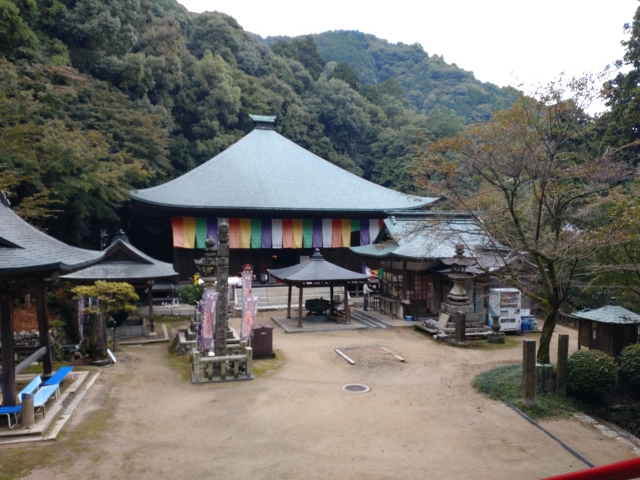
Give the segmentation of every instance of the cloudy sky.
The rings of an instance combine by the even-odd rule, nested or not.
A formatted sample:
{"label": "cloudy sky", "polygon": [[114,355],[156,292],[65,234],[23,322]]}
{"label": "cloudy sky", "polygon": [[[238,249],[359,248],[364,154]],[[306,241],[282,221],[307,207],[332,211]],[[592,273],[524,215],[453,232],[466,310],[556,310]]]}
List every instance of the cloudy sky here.
{"label": "cloudy sky", "polygon": [[192,12],[217,11],[231,15],[248,31],[262,36],[277,35],[293,36],[335,30],[358,30],[392,42],[420,43],[429,54],[443,55],[446,62],[474,72],[478,79],[504,86],[509,85],[545,83],[562,72],[572,75],[603,70],[606,65],[622,58],[624,51],[619,42],[625,38],[622,25],[632,21],[636,8],[640,5],[637,0],[586,1],[582,0],[538,0],[534,2],[520,2],[512,0],[421,0],[364,1],[358,0],[327,0],[320,2],[308,2],[297,0],[178,0]]}

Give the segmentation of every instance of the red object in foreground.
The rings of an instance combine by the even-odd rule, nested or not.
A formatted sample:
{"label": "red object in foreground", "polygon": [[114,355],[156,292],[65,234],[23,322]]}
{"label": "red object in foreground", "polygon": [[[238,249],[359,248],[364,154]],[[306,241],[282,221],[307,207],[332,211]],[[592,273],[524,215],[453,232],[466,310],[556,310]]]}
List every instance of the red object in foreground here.
{"label": "red object in foreground", "polygon": [[628,480],[640,478],[640,458],[633,459],[579,471],[546,478],[542,480]]}

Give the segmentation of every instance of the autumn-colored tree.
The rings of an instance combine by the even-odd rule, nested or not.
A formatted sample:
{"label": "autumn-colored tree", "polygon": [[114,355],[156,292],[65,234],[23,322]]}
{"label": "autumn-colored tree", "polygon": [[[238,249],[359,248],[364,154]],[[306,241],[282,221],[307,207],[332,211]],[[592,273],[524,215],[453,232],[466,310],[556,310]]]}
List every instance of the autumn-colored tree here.
{"label": "autumn-colored tree", "polygon": [[456,137],[438,141],[426,150],[419,172],[419,182],[423,188],[446,197],[451,206],[472,213],[497,245],[508,247],[509,255],[521,255],[536,268],[530,269],[522,268],[523,263],[494,272],[537,301],[544,311],[544,323],[538,354],[538,362],[549,363],[549,346],[556,322],[556,317],[577,277],[600,250],[619,241],[621,222],[606,216],[612,191],[635,176],[628,163],[616,160],[616,150],[608,149],[600,156],[590,151],[588,139],[594,122],[584,111],[594,95],[593,82],[588,78],[566,80],[562,79],[536,91],[535,98],[522,95],[509,110],[497,113],[489,122],[475,124]]}

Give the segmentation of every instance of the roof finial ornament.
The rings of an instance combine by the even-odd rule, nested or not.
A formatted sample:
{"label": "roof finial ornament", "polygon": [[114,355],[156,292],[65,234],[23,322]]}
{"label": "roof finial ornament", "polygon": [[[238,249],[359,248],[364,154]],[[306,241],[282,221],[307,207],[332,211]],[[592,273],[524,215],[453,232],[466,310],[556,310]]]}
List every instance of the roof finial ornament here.
{"label": "roof finial ornament", "polygon": [[310,260],[316,260],[314,261],[323,260],[323,256],[320,253],[320,252],[319,248],[315,248],[314,254],[312,256]]}
{"label": "roof finial ornament", "polygon": [[276,116],[269,116],[261,115],[249,114],[250,117],[254,122],[256,124],[255,129],[264,130],[274,130],[275,125]]}

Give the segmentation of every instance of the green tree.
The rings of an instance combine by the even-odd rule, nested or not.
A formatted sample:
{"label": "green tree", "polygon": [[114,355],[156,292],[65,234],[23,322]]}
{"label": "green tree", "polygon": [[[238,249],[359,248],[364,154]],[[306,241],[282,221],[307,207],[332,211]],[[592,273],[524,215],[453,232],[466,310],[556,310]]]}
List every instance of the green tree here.
{"label": "green tree", "polygon": [[634,171],[614,157],[615,152],[609,150],[603,155],[595,155],[587,146],[593,123],[583,111],[595,94],[587,78],[555,82],[538,92],[537,99],[523,96],[507,111],[497,113],[490,122],[474,124],[457,137],[436,142],[428,148],[420,172],[421,185],[432,193],[445,195],[452,206],[470,212],[496,243],[508,247],[510,254],[523,256],[535,266],[535,271],[507,262],[504,270],[497,274],[535,300],[544,309],[544,323],[538,354],[539,363],[549,363],[549,345],[555,326],[557,313],[566,301],[577,276],[584,274],[598,251],[618,241],[621,224],[606,215],[612,191],[634,177]]}
{"label": "green tree", "polygon": [[303,37],[295,38],[288,42],[281,40],[275,43],[272,47],[272,51],[278,55],[285,57],[291,58],[300,62],[308,71],[315,81],[319,78],[322,73],[325,66],[326,62],[319,53],[315,42],[312,36],[310,35]]}
{"label": "green tree", "polygon": [[631,35],[629,39],[621,43],[627,48],[623,60],[616,63],[618,67],[625,65],[631,67],[627,72],[617,74],[614,79],[606,82],[603,87],[602,92],[606,104],[611,110],[601,116],[598,123],[603,144],[608,145],[620,146],[634,144],[631,148],[626,149],[626,158],[632,165],[638,165],[640,158],[640,31],[640,6],[636,11],[633,21],[625,26],[625,32]]}
{"label": "green tree", "polygon": [[335,78],[343,81],[349,85],[354,90],[358,91],[359,86],[360,82],[356,73],[346,62],[341,62],[336,65],[327,78],[329,79]]}

